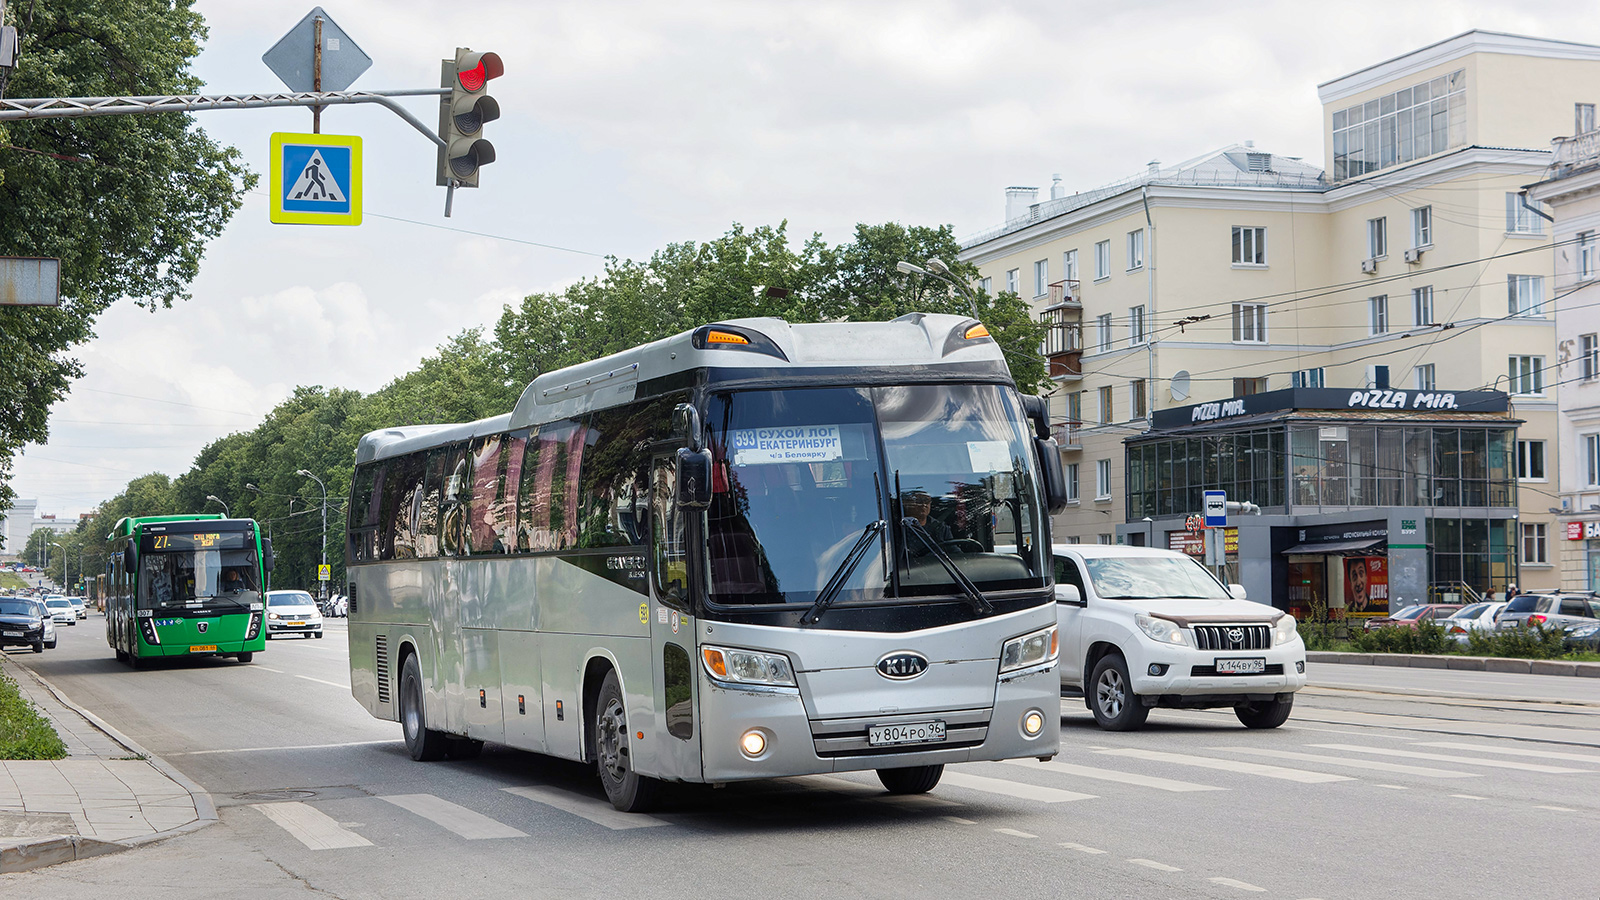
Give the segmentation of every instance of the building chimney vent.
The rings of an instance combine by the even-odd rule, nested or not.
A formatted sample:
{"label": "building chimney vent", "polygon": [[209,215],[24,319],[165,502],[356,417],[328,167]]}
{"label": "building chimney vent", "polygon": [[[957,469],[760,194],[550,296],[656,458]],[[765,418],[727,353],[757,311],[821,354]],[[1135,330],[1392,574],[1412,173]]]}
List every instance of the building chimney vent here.
{"label": "building chimney vent", "polygon": [[1158,176],[1160,172],[1160,164],[1159,160],[1152,160],[1147,163],[1148,170],[1148,174],[1152,177]]}
{"label": "building chimney vent", "polygon": [[1013,186],[1006,188],[1005,220],[1009,221],[1029,217],[1029,207],[1037,202],[1039,190],[1037,187],[1027,187]]}
{"label": "building chimney vent", "polygon": [[1050,191],[1050,199],[1054,200],[1065,198],[1065,191],[1061,174],[1056,173],[1052,175],[1052,183]]}

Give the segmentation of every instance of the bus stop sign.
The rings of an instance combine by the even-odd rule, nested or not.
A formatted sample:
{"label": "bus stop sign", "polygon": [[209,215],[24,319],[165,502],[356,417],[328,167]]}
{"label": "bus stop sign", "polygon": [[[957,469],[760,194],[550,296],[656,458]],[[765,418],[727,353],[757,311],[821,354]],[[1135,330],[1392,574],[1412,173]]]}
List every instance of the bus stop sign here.
{"label": "bus stop sign", "polygon": [[1206,528],[1221,528],[1227,525],[1226,509],[1226,496],[1224,491],[1218,490],[1208,490],[1203,493],[1205,524]]}

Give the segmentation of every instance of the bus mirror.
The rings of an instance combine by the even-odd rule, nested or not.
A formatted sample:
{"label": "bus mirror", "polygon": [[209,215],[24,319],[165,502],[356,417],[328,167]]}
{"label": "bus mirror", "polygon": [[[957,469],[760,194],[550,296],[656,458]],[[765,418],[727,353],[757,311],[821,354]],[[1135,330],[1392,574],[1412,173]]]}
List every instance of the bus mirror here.
{"label": "bus mirror", "polygon": [[130,573],[134,572],[136,567],[136,556],[134,547],[131,542],[125,547],[123,555],[124,557],[124,571]]}
{"label": "bus mirror", "polygon": [[264,538],[261,540],[262,552],[262,563],[263,571],[268,573],[272,572],[274,560],[271,538]]}
{"label": "bus mirror", "polygon": [[1036,437],[1043,439],[1050,437],[1047,406],[1045,399],[1036,395],[1022,394],[1021,398],[1023,409],[1027,417],[1033,425]]}
{"label": "bus mirror", "polygon": [[709,450],[681,448],[677,452],[677,504],[684,508],[702,509],[709,506],[712,496],[712,458]]}
{"label": "bus mirror", "polygon": [[1062,512],[1069,504],[1059,448],[1054,440],[1035,438],[1034,445],[1048,512],[1054,514]]}
{"label": "bus mirror", "polygon": [[702,448],[700,442],[701,430],[700,420],[696,410],[691,404],[681,403],[675,406],[673,412],[673,428],[675,435],[686,439],[689,449],[693,451],[698,451]]}

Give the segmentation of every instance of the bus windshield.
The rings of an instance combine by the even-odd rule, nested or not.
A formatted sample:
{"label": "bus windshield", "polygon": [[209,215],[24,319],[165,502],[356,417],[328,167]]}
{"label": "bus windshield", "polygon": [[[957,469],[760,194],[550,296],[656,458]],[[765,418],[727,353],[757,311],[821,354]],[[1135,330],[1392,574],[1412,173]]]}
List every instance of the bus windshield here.
{"label": "bus windshield", "polygon": [[202,604],[213,605],[236,605],[248,608],[251,603],[260,601],[254,552],[246,549],[190,549],[171,552],[146,552],[141,556],[138,591],[138,607],[152,609]]}
{"label": "bus windshield", "polygon": [[[713,396],[708,415],[715,466],[708,526],[712,602],[720,604],[811,604],[834,577],[843,578],[838,604],[958,593],[947,562],[983,591],[1042,587],[1042,522],[1022,411],[1009,390],[996,385],[925,385],[875,388],[827,388],[740,392]],[[846,559],[862,540],[868,544],[852,569]]]}

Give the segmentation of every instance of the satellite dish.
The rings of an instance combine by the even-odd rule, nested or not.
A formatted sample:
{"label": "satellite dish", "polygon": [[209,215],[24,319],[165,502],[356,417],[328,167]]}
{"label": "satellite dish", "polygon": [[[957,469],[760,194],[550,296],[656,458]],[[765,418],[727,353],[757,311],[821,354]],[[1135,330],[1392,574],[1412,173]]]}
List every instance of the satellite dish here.
{"label": "satellite dish", "polygon": [[1170,393],[1173,400],[1181,402],[1187,399],[1190,395],[1190,373],[1186,370],[1178,370],[1170,380]]}

